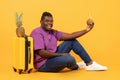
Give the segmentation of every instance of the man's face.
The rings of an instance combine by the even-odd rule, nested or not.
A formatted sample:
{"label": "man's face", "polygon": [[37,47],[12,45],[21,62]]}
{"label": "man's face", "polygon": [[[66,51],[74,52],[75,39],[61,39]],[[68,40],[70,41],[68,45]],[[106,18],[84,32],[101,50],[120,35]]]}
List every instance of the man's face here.
{"label": "man's face", "polygon": [[41,25],[44,29],[48,31],[52,29],[53,23],[53,18],[49,16],[45,16],[43,20],[41,20]]}

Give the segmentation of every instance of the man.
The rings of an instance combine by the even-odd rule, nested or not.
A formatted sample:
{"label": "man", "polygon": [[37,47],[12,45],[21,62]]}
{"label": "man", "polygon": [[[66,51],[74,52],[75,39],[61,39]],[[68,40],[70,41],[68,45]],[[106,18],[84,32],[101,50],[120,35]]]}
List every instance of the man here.
{"label": "man", "polygon": [[[87,22],[87,28],[84,30],[75,32],[70,34],[68,33],[66,33],[52,29],[53,25],[53,18],[52,14],[48,12],[44,12],[42,15],[41,20],[40,19],[41,26],[37,28],[32,31],[31,36],[33,38],[34,42],[34,64],[35,68],[39,71],[48,72],[56,72],[60,71],[66,67],[72,70],[77,70],[79,67],[84,66],[86,70],[107,70],[107,67],[101,65],[93,61],[92,60],[90,57],[79,42],[75,39],[85,34],[90,31],[93,27],[94,26],[94,22],[93,21],[89,19]],[[69,54],[69,53],[72,49],[76,54],[80,56],[84,62],[78,63],[76,63],[75,58],[70,55]],[[57,47],[57,41],[62,41],[60,40],[65,41]]]}

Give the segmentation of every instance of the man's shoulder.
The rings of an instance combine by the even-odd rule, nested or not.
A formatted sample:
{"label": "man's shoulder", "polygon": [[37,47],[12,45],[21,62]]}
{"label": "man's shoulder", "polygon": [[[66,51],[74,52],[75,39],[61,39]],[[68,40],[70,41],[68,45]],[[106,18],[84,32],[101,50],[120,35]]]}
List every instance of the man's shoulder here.
{"label": "man's shoulder", "polygon": [[42,32],[40,27],[38,27],[34,29],[33,30],[30,35],[31,36],[38,34],[42,34],[40,33]]}
{"label": "man's shoulder", "polygon": [[60,33],[64,33],[61,31],[53,29],[53,34],[55,35]]}
{"label": "man's shoulder", "polygon": [[39,27],[35,28],[32,32],[33,33],[40,33],[41,32],[41,28]]}

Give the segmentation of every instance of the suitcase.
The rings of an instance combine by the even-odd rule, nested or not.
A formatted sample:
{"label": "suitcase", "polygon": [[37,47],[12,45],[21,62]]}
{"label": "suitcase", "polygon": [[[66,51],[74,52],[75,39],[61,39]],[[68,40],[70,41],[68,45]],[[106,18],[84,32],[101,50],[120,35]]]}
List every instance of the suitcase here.
{"label": "suitcase", "polygon": [[13,63],[13,69],[14,71],[19,73],[20,75],[22,72],[26,72],[27,70],[27,73],[30,73],[34,67],[33,66],[33,55],[34,57],[33,50],[33,41],[32,37],[14,37],[13,40],[13,59],[12,57],[13,61],[12,59]]}

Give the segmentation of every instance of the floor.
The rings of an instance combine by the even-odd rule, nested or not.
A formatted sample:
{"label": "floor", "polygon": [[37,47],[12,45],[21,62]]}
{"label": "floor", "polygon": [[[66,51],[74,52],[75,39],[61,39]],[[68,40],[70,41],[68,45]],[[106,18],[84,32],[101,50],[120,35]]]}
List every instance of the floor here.
{"label": "floor", "polygon": [[118,67],[117,68],[109,67],[109,70],[105,71],[87,71],[83,70],[85,69],[72,71],[66,70],[62,72],[56,73],[39,72],[38,72],[27,74],[23,74],[19,75],[18,73],[13,72],[11,68],[8,69],[10,70],[5,70],[5,72],[1,72],[0,75],[0,80],[41,80],[39,79],[48,80],[75,80],[73,79],[78,80],[89,80],[87,79],[94,80],[120,80],[120,79],[119,75],[120,71]]}
{"label": "floor", "polygon": [[[0,80],[42,80],[40,79],[45,80],[75,80],[73,79],[78,80],[89,80],[87,79],[92,80],[120,80],[120,76],[119,78],[120,72],[120,63],[118,63],[116,62],[111,64],[111,62],[109,61],[104,61],[104,59],[99,58],[99,60],[98,59],[95,59],[99,61],[98,62],[99,62],[103,64],[106,64],[107,65],[109,69],[106,71],[87,71],[84,69],[79,70],[71,71],[67,69],[64,70],[58,73],[54,73],[42,72],[38,72],[27,74],[23,74],[19,75],[19,74],[14,72],[12,68],[12,65],[9,65],[12,63],[8,62],[7,64],[1,65],[0,72],[1,70],[0,75]],[[115,60],[114,58],[114,61],[117,61],[117,55]]]}

